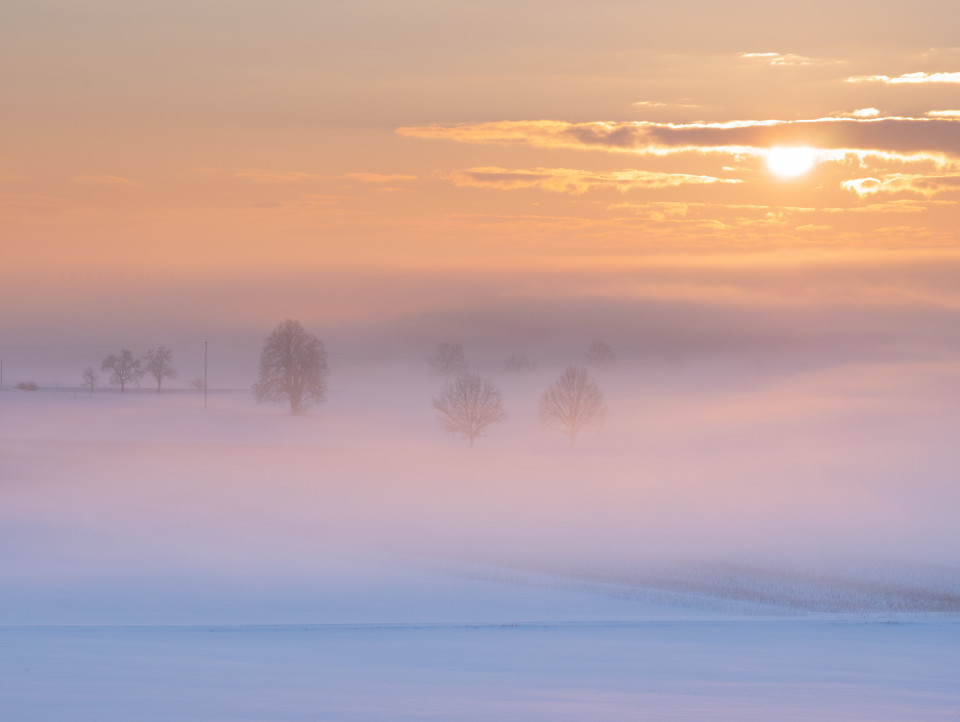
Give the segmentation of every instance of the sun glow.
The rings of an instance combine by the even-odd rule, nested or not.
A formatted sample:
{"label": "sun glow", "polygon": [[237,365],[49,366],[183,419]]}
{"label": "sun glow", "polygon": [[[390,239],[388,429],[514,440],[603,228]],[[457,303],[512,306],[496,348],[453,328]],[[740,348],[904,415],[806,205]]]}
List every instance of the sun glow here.
{"label": "sun glow", "polygon": [[782,178],[792,178],[806,173],[813,167],[817,160],[816,151],[810,147],[802,146],[777,146],[769,149],[766,154],[766,163],[769,170],[774,174]]}

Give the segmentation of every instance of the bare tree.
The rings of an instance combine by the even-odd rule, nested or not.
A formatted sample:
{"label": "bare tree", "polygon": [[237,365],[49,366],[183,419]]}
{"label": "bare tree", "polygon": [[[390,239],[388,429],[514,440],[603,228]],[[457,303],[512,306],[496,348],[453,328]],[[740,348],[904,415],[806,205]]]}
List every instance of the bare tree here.
{"label": "bare tree", "polygon": [[522,373],[537,368],[537,364],[531,360],[524,354],[513,353],[504,361],[503,370],[510,373]]}
{"label": "bare tree", "polygon": [[305,331],[301,324],[294,320],[286,320],[277,326],[264,343],[260,359],[258,379],[252,389],[257,402],[289,403],[291,414],[306,414],[307,403],[312,400],[319,403],[324,400],[327,386],[326,378],[329,371],[325,347],[318,337]]}
{"label": "bare tree", "polygon": [[433,373],[441,375],[452,375],[465,373],[469,366],[461,343],[442,342],[435,353],[428,357],[428,365]]}
{"label": "bare tree", "polygon": [[189,381],[190,388],[202,393],[205,389],[205,382],[203,377],[195,377]]}
{"label": "bare tree", "polygon": [[541,398],[539,408],[539,415],[544,426],[561,432],[568,435],[571,446],[581,431],[602,429],[606,415],[606,409],[601,392],[597,386],[589,377],[586,368],[571,366],[564,370],[559,379],[545,390]]}
{"label": "bare tree", "polygon": [[594,340],[587,349],[587,360],[588,364],[596,366],[607,367],[615,365],[616,361],[616,357],[611,347],[607,344],[598,340]]}
{"label": "bare tree", "polygon": [[99,386],[99,376],[93,368],[88,366],[83,370],[81,380],[82,387],[88,389],[91,393]]}
{"label": "bare tree", "polygon": [[433,400],[433,406],[439,412],[438,420],[443,430],[451,435],[459,435],[469,440],[471,449],[476,438],[486,436],[486,428],[494,423],[504,420],[507,416],[503,409],[501,393],[494,383],[476,373],[464,373],[443,386],[438,397]]}
{"label": "bare tree", "polygon": [[123,349],[119,355],[111,354],[104,359],[101,365],[101,370],[110,372],[110,384],[119,385],[123,394],[127,384],[133,382],[138,383],[143,371],[140,360],[135,358],[129,349]]}
{"label": "bare tree", "polygon": [[153,376],[157,383],[157,392],[161,392],[161,386],[163,378],[168,378],[172,379],[176,378],[177,373],[172,364],[173,351],[165,346],[161,346],[155,349],[151,348],[146,353],[143,362],[144,370],[152,376]]}

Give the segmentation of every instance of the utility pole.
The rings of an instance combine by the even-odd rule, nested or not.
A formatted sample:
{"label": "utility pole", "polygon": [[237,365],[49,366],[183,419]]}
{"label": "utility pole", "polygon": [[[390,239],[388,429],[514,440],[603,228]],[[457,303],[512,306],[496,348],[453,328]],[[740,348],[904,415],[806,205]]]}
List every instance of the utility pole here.
{"label": "utility pole", "polygon": [[3,360],[4,359],[0,358],[0,388],[2,388],[3,384]]}
{"label": "utility pole", "polygon": [[207,364],[208,354],[208,342],[204,340],[204,408],[207,409],[207,386],[208,388],[207,376],[208,362]]}

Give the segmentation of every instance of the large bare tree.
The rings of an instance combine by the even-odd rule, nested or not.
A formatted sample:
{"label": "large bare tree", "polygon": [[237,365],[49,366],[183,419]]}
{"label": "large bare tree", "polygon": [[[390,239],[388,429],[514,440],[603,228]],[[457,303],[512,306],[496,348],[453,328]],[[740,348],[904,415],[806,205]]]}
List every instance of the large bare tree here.
{"label": "large bare tree", "polygon": [[110,384],[120,385],[121,393],[125,393],[125,388],[128,383],[138,382],[143,373],[140,359],[135,358],[130,350],[124,348],[120,354],[110,354],[101,362],[101,370],[110,372]]}
{"label": "large bare tree", "polygon": [[264,342],[260,359],[258,379],[253,386],[253,394],[258,402],[289,403],[291,414],[306,414],[308,401],[320,402],[324,401],[327,385],[326,378],[329,372],[326,350],[322,341],[316,336],[307,332],[300,323],[294,320],[286,320],[277,326]]}
{"label": "large bare tree", "polygon": [[143,364],[144,370],[156,379],[158,394],[161,390],[161,385],[164,378],[168,378],[172,379],[176,378],[176,369],[172,366],[173,351],[165,346],[161,346],[155,349],[148,349],[143,360]]}
{"label": "large bare tree", "polygon": [[433,406],[438,412],[438,421],[445,432],[468,439],[472,449],[475,438],[486,436],[487,427],[494,423],[504,420],[507,416],[503,409],[501,393],[494,383],[476,373],[464,373],[443,386],[438,397],[433,400]]}
{"label": "large bare tree", "polygon": [[539,415],[544,426],[561,432],[568,436],[571,446],[582,431],[601,429],[606,419],[606,407],[601,392],[597,386],[589,377],[584,367],[571,366],[564,370],[559,379],[544,391],[540,401]]}

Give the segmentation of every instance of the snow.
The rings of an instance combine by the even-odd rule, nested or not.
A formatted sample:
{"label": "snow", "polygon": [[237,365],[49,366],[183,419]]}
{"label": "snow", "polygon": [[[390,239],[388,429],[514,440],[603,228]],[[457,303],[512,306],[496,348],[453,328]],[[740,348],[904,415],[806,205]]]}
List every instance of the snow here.
{"label": "snow", "polygon": [[277,722],[317,720],[583,720],[874,720],[953,720],[960,705],[956,673],[960,660],[960,626],[952,623],[876,624],[753,621],[728,623],[692,622],[623,624],[377,626],[42,628],[0,629],[0,717],[20,722],[129,720],[195,722],[250,720]]}
{"label": "snow", "polygon": [[639,387],[621,371],[601,379],[612,414],[606,433],[586,437],[573,449],[535,424],[535,397],[557,369],[501,379],[509,419],[470,449],[438,431],[429,402],[438,380],[411,369],[361,368],[336,372],[327,404],[304,418],[254,406],[248,392],[216,390],[207,399],[185,391],[87,394],[76,389],[0,390],[0,721],[489,719],[948,720],[960,710],[960,587],[955,446],[948,426],[954,407],[939,391],[956,369],[927,366],[923,374],[882,366],[791,372],[757,386],[700,379],[696,390],[665,377]]}

